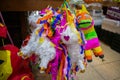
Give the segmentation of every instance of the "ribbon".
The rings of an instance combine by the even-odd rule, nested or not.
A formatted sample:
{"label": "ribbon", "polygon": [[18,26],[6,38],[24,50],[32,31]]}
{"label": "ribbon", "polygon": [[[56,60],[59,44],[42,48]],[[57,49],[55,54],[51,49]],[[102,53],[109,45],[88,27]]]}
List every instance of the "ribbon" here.
{"label": "ribbon", "polygon": [[43,26],[40,30],[39,35],[41,38],[43,31],[44,33],[44,28]]}
{"label": "ribbon", "polygon": [[55,27],[56,22],[57,24],[58,22],[61,18],[59,18],[63,15],[62,14],[58,14],[60,15],[57,15],[55,20],[54,20],[52,24],[52,28],[55,29],[56,25]]}

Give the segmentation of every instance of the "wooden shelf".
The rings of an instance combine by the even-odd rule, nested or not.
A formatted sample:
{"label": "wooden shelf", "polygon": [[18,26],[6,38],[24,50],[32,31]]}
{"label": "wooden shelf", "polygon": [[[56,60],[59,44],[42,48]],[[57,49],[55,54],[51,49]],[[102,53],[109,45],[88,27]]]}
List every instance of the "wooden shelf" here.
{"label": "wooden shelf", "polygon": [[[49,5],[55,8],[58,7],[60,7],[64,0],[1,0],[0,3],[0,11],[27,11],[40,10],[48,6]],[[107,7],[111,6],[115,6],[120,7],[120,2],[112,2],[108,1],[105,1],[101,2],[97,2],[103,4],[103,6],[109,6]]]}
{"label": "wooden shelf", "polygon": [[111,6],[120,7],[120,2],[115,2],[105,1],[101,3],[104,5],[102,6],[106,6],[110,7]]}
{"label": "wooden shelf", "polygon": [[40,10],[47,7],[49,5],[55,8],[58,7],[60,7],[64,0],[1,0],[0,3],[0,11],[27,11]]}
{"label": "wooden shelf", "polygon": [[98,1],[94,2],[96,1],[92,2],[86,2],[87,4],[96,3],[100,3],[104,6],[110,7],[111,6],[115,6],[120,7],[120,2],[116,2],[106,1],[102,1],[96,2]]}

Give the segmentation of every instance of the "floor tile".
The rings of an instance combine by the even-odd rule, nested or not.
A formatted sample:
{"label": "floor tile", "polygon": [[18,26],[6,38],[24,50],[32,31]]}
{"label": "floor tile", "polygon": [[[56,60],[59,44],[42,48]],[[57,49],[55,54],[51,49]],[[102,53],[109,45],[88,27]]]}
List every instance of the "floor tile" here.
{"label": "floor tile", "polygon": [[112,80],[120,80],[120,77],[119,77],[115,79]]}
{"label": "floor tile", "polygon": [[94,57],[93,55],[93,62],[89,64],[95,65],[93,66],[97,65],[101,65],[104,64],[102,65],[106,64],[120,60],[120,54],[117,52],[113,50],[107,45],[103,43],[101,43],[102,48],[105,56],[104,59],[106,61],[102,62],[102,60],[98,57]]}
{"label": "floor tile", "polygon": [[101,75],[98,74],[94,69],[95,68],[93,68],[89,65],[87,68],[85,73],[79,73],[77,74],[78,78],[78,80],[104,80],[103,76],[102,78]]}
{"label": "floor tile", "polygon": [[93,66],[94,70],[98,72],[96,73],[100,73],[98,74],[102,75],[102,77],[106,80],[114,80],[118,79],[119,80],[120,74],[120,61],[115,61],[117,62],[113,62],[111,63],[98,66]]}

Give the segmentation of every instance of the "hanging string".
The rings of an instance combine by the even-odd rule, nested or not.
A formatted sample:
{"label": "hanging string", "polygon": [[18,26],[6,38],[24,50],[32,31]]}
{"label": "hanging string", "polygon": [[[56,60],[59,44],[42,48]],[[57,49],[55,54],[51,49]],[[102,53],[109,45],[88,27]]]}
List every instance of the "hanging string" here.
{"label": "hanging string", "polygon": [[[8,31],[7,30],[7,34],[9,39],[12,45],[13,44],[14,45],[13,41]],[[1,11],[0,13],[0,17],[2,21],[2,22],[6,27],[6,25],[3,18]]]}
{"label": "hanging string", "polygon": [[4,39],[2,37],[2,43],[4,47]]}

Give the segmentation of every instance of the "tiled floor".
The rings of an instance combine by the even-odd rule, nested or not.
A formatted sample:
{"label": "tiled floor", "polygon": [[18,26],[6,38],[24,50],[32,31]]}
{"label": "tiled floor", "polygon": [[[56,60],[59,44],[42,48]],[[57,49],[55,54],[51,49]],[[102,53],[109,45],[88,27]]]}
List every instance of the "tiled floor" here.
{"label": "tiled floor", "polygon": [[102,43],[101,44],[101,45],[103,49],[105,56],[105,60],[104,62],[100,61],[102,60],[93,56],[93,61],[92,63],[88,63],[88,65],[85,73],[78,73],[78,75],[77,75],[79,79],[77,80],[120,80],[120,53],[117,52],[113,50],[108,46]]}
{"label": "tiled floor", "polygon": [[[103,43],[101,43],[101,45],[103,49],[105,56],[105,60],[103,63],[102,60],[100,58],[96,57],[93,56],[93,61],[92,63],[88,63],[88,65],[86,69],[86,72],[84,73],[78,73],[77,75],[78,79],[76,80],[120,80],[120,53],[117,52],[113,50],[108,46]],[[37,80],[51,80],[51,77],[50,76],[45,74],[40,74],[39,71],[37,76],[40,76],[35,79]],[[36,71],[35,74],[37,74]]]}

